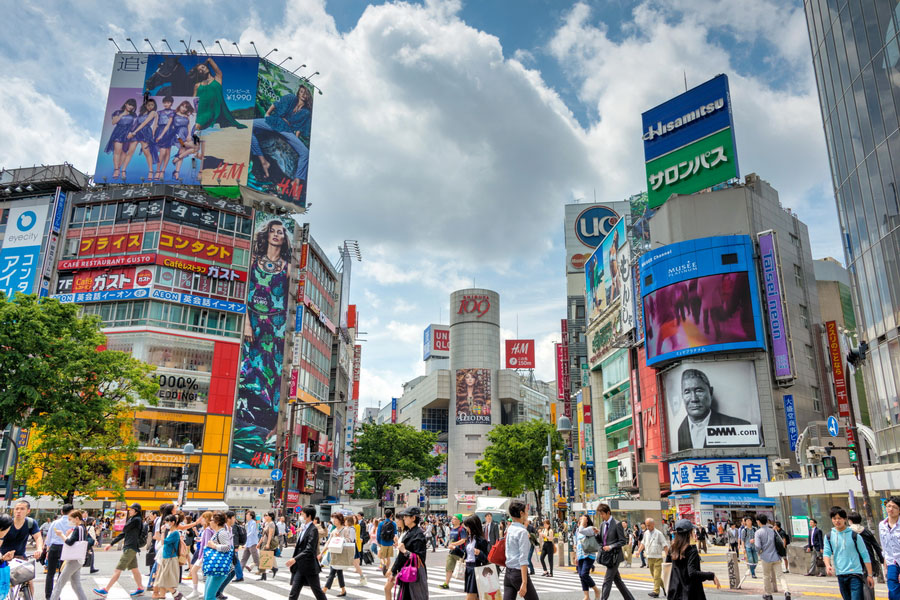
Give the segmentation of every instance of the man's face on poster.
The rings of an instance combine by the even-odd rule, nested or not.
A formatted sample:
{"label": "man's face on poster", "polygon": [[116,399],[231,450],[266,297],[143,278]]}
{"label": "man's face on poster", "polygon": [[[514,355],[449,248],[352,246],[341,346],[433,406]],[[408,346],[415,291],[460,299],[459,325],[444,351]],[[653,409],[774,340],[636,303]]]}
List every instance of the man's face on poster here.
{"label": "man's face on poster", "polygon": [[706,384],[703,380],[697,377],[690,376],[683,378],[682,384],[682,396],[687,414],[694,421],[699,421],[705,418],[709,413],[711,408],[713,389]]}

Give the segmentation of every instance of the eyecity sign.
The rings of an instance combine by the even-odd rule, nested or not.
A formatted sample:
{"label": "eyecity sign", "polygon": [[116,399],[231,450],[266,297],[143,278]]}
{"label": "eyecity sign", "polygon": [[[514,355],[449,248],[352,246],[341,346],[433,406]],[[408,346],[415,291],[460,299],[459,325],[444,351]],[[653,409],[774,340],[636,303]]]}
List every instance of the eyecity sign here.
{"label": "eyecity sign", "polygon": [[727,75],[721,74],[642,114],[642,137],[644,148],[650,209],[661,206],[671,194],[689,194],[738,176],[739,172],[733,134],[733,120]]}

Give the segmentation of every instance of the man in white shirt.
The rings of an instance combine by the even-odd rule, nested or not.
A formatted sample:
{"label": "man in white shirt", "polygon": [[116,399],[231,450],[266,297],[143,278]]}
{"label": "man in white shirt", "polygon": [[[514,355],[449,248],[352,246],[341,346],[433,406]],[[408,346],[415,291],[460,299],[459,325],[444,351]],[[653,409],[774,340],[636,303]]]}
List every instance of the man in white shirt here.
{"label": "man in white shirt", "polygon": [[46,562],[47,572],[45,583],[45,592],[47,600],[51,597],[57,572],[62,566],[61,555],[64,539],[58,535],[57,531],[67,532],[70,528],[68,515],[73,509],[73,504],[64,504],[61,509],[61,516],[51,524],[47,542],[48,549]]}
{"label": "man in white shirt", "polygon": [[655,521],[651,517],[645,520],[646,529],[637,550],[638,555],[642,551],[646,552],[647,561],[654,583],[654,590],[648,595],[654,598],[659,597],[660,589],[662,585],[662,565],[665,554],[668,549],[668,540],[664,534],[659,530],[655,528]]}

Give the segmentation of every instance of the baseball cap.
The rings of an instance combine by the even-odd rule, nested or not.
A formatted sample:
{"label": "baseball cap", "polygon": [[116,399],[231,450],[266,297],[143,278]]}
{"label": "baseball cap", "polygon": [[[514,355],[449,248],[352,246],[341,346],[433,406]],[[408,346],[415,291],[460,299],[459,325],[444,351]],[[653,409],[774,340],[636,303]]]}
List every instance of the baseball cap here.
{"label": "baseball cap", "polygon": [[461,513],[453,515],[456,517],[461,523],[464,519],[463,518],[463,516]]}
{"label": "baseball cap", "polygon": [[682,532],[690,532],[695,528],[692,522],[686,519],[680,519],[675,522],[674,527],[675,531]]}

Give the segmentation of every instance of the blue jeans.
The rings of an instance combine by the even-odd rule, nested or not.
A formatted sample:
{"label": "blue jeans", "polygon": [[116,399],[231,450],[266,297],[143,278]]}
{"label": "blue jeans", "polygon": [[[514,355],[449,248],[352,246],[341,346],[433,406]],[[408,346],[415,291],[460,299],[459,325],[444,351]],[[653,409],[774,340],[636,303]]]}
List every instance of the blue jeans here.
{"label": "blue jeans", "polygon": [[887,566],[887,584],[889,595],[889,600],[900,600],[900,566],[895,564]]}
{"label": "blue jeans", "polygon": [[206,584],[204,596],[204,600],[215,600],[217,594],[220,587],[227,579],[227,575],[206,575]]}
{"label": "blue jeans", "polygon": [[591,576],[591,570],[594,565],[594,558],[586,557],[585,558],[579,559],[577,563],[577,572],[581,581],[582,591],[587,591],[597,587]]}
{"label": "blue jeans", "polygon": [[752,576],[755,576],[755,571],[758,561],[758,552],[755,545],[746,545],[745,548],[746,550],[748,567],[750,571]]}
{"label": "blue jeans", "polygon": [[846,575],[837,575],[840,590],[843,600],[863,600],[863,589],[864,581],[858,574],[850,574]]}
{"label": "blue jeans", "polygon": [[298,155],[297,163],[292,178],[306,180],[307,176],[309,159],[309,149],[297,136],[290,132],[283,132],[274,130],[266,121],[265,118],[258,118],[253,120],[253,128],[251,136],[251,145],[250,149],[253,156],[263,156],[263,152],[256,135],[260,131],[276,134],[280,135],[291,147]]}

